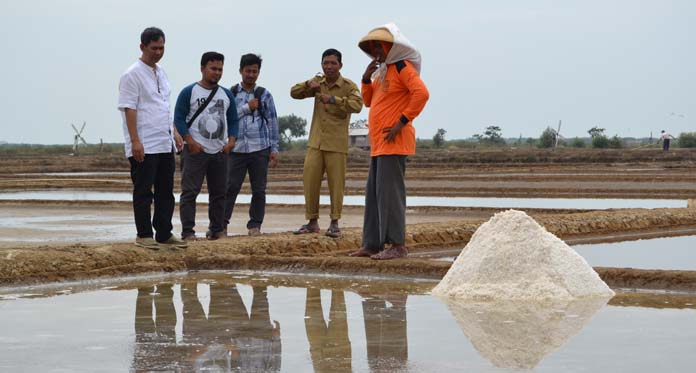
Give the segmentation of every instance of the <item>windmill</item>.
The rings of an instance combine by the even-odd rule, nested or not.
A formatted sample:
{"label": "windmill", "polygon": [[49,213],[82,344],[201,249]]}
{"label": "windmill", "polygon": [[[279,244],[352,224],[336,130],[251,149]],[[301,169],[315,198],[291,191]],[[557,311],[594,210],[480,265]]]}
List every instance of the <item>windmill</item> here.
{"label": "windmill", "polygon": [[561,135],[560,134],[561,125],[562,121],[560,120],[559,120],[557,129],[555,130],[552,129],[552,130],[554,134],[554,144],[553,148],[556,148],[558,144],[559,139],[566,139]]}
{"label": "windmill", "polygon": [[75,125],[71,123],[71,127],[73,128],[75,132],[74,139],[73,151],[73,155],[78,155],[79,149],[79,144],[80,140],[84,145],[87,145],[87,143],[83,137],[82,138],[82,133],[86,125],[86,122],[83,122],[83,124],[79,131]]}

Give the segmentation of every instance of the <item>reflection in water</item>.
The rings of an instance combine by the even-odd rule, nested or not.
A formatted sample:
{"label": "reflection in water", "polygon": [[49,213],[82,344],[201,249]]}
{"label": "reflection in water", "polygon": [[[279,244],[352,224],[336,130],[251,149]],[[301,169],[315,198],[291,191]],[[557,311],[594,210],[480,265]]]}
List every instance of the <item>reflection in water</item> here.
{"label": "reflection in water", "polygon": [[[187,282],[181,285],[181,297],[183,304],[183,342],[177,343],[175,334],[176,316],[173,300],[172,284],[157,285],[157,292],[152,294],[152,288],[139,288],[136,303],[136,316],[135,320],[136,340],[134,354],[133,369],[137,371],[158,370],[271,372],[280,371],[281,355],[280,325],[270,320],[266,287],[254,287],[251,312],[247,313],[244,303],[235,285],[224,285],[216,283],[210,285],[210,304],[207,318],[198,297],[196,282]],[[153,296],[155,309],[155,319],[152,318]]]}
{"label": "reflection in water", "polygon": [[368,363],[372,371],[402,371],[407,367],[408,353],[406,307],[407,294],[395,294],[387,296],[368,296],[364,298],[362,304],[367,346]]}
{"label": "reflection in water", "polygon": [[534,369],[545,356],[564,345],[569,338],[579,333],[589,321],[607,302],[610,298],[593,298],[560,304],[508,301],[478,304],[462,303],[447,298],[445,302],[464,333],[482,356],[501,368],[524,369]]}
{"label": "reflection in water", "polygon": [[[143,287],[138,289],[138,295],[136,300],[135,323],[135,344],[133,366],[136,371],[149,370],[162,370],[177,366],[179,352],[174,349],[176,336],[175,330],[176,322],[176,314],[172,299],[173,293],[172,284],[158,284],[155,292],[155,287]],[[154,304],[155,317],[153,320],[153,302]]]}
{"label": "reflection in water", "polygon": [[312,288],[307,288],[305,315],[305,328],[310,347],[310,354],[315,372],[351,372],[352,355],[350,341],[348,335],[348,326],[344,291],[332,290],[328,326],[324,318],[321,302],[320,289]]}

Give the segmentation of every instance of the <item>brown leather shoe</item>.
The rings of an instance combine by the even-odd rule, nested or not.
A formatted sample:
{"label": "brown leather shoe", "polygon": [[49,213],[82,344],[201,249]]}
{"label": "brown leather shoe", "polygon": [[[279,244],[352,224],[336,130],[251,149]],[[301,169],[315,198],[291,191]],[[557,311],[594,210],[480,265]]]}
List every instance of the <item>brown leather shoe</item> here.
{"label": "brown leather shoe", "polygon": [[360,248],[360,249],[356,251],[349,254],[347,254],[351,257],[369,257],[378,253],[378,251],[365,248]]}
{"label": "brown leather shoe", "polygon": [[393,246],[381,252],[374,255],[370,256],[371,259],[378,260],[389,260],[393,259],[406,258],[408,254],[408,251],[404,245],[393,245]]}

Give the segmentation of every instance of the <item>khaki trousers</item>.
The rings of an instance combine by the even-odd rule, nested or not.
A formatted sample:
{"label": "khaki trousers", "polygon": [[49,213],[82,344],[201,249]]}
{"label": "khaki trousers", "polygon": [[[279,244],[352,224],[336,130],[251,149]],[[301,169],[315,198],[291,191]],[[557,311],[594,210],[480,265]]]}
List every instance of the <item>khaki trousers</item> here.
{"label": "khaki trousers", "polygon": [[324,151],[314,148],[308,147],[304,163],[303,174],[303,179],[305,202],[305,215],[307,220],[315,219],[319,219],[319,204],[321,188],[321,184],[324,173],[326,172],[331,204],[330,218],[338,220],[341,216],[344,194],[347,154],[338,152]]}

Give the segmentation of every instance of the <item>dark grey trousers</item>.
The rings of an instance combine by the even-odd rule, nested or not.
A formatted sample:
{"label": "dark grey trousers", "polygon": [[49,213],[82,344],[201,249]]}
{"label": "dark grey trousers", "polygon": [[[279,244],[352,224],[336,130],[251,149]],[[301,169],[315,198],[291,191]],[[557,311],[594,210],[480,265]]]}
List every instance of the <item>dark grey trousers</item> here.
{"label": "dark grey trousers", "polygon": [[368,177],[365,194],[365,203],[362,247],[376,251],[382,250],[385,244],[405,244],[405,217],[406,203],[405,174],[406,156],[400,155],[384,155],[371,157]]}
{"label": "dark grey trousers", "polygon": [[248,153],[230,153],[228,164],[228,175],[224,217],[224,228],[228,225],[234,210],[235,202],[248,172],[249,175],[252,195],[249,210],[249,220],[247,224],[247,228],[260,228],[263,222],[265,214],[267,177],[269,165],[270,153],[270,147],[256,152]]}
{"label": "dark grey trousers", "polygon": [[185,146],[182,156],[183,165],[181,179],[180,217],[182,226],[182,236],[195,234],[196,199],[206,178],[209,197],[209,205],[208,214],[210,223],[207,229],[213,233],[221,232],[224,228],[224,218],[227,162],[228,155],[222,153],[212,154],[202,153],[191,155]]}

